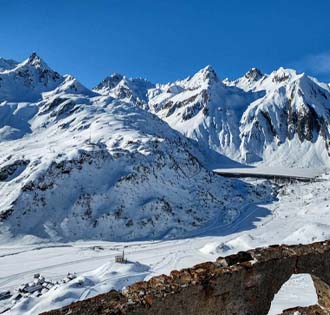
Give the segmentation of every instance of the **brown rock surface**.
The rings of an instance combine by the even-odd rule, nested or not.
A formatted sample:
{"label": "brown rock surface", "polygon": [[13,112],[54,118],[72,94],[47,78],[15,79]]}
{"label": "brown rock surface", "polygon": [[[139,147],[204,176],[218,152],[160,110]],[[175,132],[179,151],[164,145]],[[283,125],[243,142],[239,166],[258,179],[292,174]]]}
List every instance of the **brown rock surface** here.
{"label": "brown rock surface", "polygon": [[304,307],[298,307],[289,309],[284,311],[281,315],[329,315],[330,313],[330,311],[323,308],[317,305],[312,305],[314,306]]}
{"label": "brown rock surface", "polygon": [[143,282],[139,282],[130,286],[122,293],[112,291],[81,302],[74,303],[61,309],[45,313],[45,315],[75,314],[86,315],[102,314],[131,315],[229,315],[266,315],[270,308],[271,303],[275,295],[286,281],[295,273],[306,273],[311,275],[317,292],[319,305],[323,307],[305,308],[310,312],[301,314],[328,314],[327,311],[330,307],[330,240],[307,245],[281,246],[271,246],[267,248],[260,248],[224,257],[218,258],[216,262],[208,262],[197,265],[191,268],[171,272],[170,276],[162,275]]}

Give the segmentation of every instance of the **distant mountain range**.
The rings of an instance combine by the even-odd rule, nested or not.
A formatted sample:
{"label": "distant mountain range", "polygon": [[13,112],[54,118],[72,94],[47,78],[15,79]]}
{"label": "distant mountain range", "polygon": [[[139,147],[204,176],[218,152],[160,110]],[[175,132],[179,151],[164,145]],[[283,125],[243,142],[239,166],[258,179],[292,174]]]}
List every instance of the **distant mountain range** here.
{"label": "distant mountain range", "polygon": [[97,239],[118,240],[148,239],[190,235],[209,224],[225,224],[234,220],[249,201],[266,200],[270,196],[250,193],[257,188],[238,181],[215,176],[211,171],[212,167],[239,166],[243,163],[261,163],[267,165],[302,166],[320,167],[329,166],[330,87],[306,75],[281,68],[267,76],[254,68],[235,81],[221,80],[210,66],[183,80],[165,84],[154,84],[139,78],[133,79],[117,74],[107,77],[91,91],[70,75],[63,76],[50,68],[35,52],[28,59],[20,63],[0,58],[0,240],[22,235],[53,240]]}
{"label": "distant mountain range", "polygon": [[198,141],[202,145],[243,163],[261,163],[267,165],[281,165],[289,167],[318,167],[329,166],[330,142],[329,134],[330,112],[330,89],[328,84],[320,82],[305,74],[299,74],[294,70],[281,68],[268,75],[255,68],[251,69],[242,77],[233,81],[227,80],[221,81],[212,67],[208,66],[194,75],[183,80],[165,84],[152,84],[140,79],[131,79],[118,75],[110,76],[93,90],[97,92],[131,102],[148,110],[165,121],[172,127],[188,137]]}

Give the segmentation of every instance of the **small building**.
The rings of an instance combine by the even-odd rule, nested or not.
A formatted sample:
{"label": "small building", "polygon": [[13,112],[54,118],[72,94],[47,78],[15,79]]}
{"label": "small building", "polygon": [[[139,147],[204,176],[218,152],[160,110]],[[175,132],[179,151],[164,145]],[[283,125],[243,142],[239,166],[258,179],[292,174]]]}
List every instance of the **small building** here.
{"label": "small building", "polygon": [[124,249],[121,255],[116,255],[115,258],[115,262],[118,263],[125,263],[127,262],[127,258],[126,260],[125,256]]}

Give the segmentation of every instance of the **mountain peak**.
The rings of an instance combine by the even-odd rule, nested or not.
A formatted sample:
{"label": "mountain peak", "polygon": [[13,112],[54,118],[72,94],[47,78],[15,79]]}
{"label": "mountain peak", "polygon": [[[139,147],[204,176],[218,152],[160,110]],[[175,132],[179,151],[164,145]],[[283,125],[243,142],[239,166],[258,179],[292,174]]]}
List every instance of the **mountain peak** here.
{"label": "mountain peak", "polygon": [[26,61],[26,64],[29,64],[37,68],[41,68],[50,70],[50,69],[46,63],[43,60],[40,56],[38,56],[36,52],[33,52],[28,58]]}
{"label": "mountain peak", "polygon": [[187,79],[190,85],[195,86],[200,86],[201,84],[205,84],[209,85],[215,82],[219,82],[220,81],[218,76],[212,66],[208,65],[197,72],[194,76],[190,77]]}
{"label": "mountain peak", "polygon": [[111,74],[111,76],[107,78],[112,78],[110,79],[115,80],[119,81],[123,79],[124,77],[124,75],[114,72],[116,73]]}
{"label": "mountain peak", "polygon": [[248,71],[246,73],[244,76],[245,76],[245,78],[253,81],[257,81],[263,77],[263,73],[257,68],[254,67],[252,68]]}
{"label": "mountain peak", "polygon": [[286,69],[282,67],[279,68],[271,73],[272,81],[278,83],[291,80],[292,78],[297,76],[297,74],[296,70],[290,69]]}
{"label": "mountain peak", "polygon": [[212,66],[211,65],[207,65],[207,66],[200,70],[199,73],[201,73],[203,75],[203,79],[205,80],[218,81],[219,79],[216,72]]}
{"label": "mountain peak", "polygon": [[215,71],[211,65],[209,65],[205,66],[205,67],[201,69],[201,71],[206,72],[215,72]]}
{"label": "mountain peak", "polygon": [[18,64],[14,62],[10,63],[5,71],[0,72],[1,78],[0,100],[19,101],[35,101],[41,99],[43,92],[48,92],[58,87],[64,80],[60,74],[49,68],[47,64],[35,53],[33,53],[25,60]]}
{"label": "mountain peak", "polygon": [[113,75],[108,76],[99,83],[94,89],[95,90],[101,90],[103,89],[110,90],[117,86],[118,85],[120,81],[124,79],[124,77],[122,74],[116,73],[111,74]]}
{"label": "mountain peak", "polygon": [[40,58],[37,54],[36,52],[32,52],[28,59],[30,60],[28,61],[32,61],[36,59],[40,59]]}

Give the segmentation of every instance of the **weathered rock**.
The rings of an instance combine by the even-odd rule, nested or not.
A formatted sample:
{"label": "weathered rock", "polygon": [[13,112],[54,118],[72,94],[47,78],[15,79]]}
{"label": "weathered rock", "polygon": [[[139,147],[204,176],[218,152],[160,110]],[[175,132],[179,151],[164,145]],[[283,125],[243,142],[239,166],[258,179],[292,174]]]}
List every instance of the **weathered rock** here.
{"label": "weathered rock", "polygon": [[305,307],[301,307],[291,308],[289,309],[284,311],[281,315],[329,315],[330,313],[330,311],[321,307],[317,305],[312,305],[314,306]]}
{"label": "weathered rock", "polygon": [[29,163],[29,161],[27,160],[17,160],[12,163],[6,165],[0,168],[0,182],[2,181],[6,181],[17,172],[19,171],[22,172],[26,167]]}
{"label": "weathered rock", "polygon": [[[260,248],[217,259],[217,261],[199,264],[191,268],[171,272],[170,276],[162,275],[149,280],[131,285],[122,293],[114,291],[83,301],[72,304],[61,309],[45,313],[49,315],[70,314],[91,315],[95,314],[160,315],[201,315],[266,315],[269,310],[274,296],[291,276],[298,273],[307,273],[311,275],[317,292],[320,307],[310,307],[300,314],[329,314],[330,306],[330,240],[307,245],[281,246],[271,246],[267,248]],[[289,309],[286,314],[292,314]]]}

